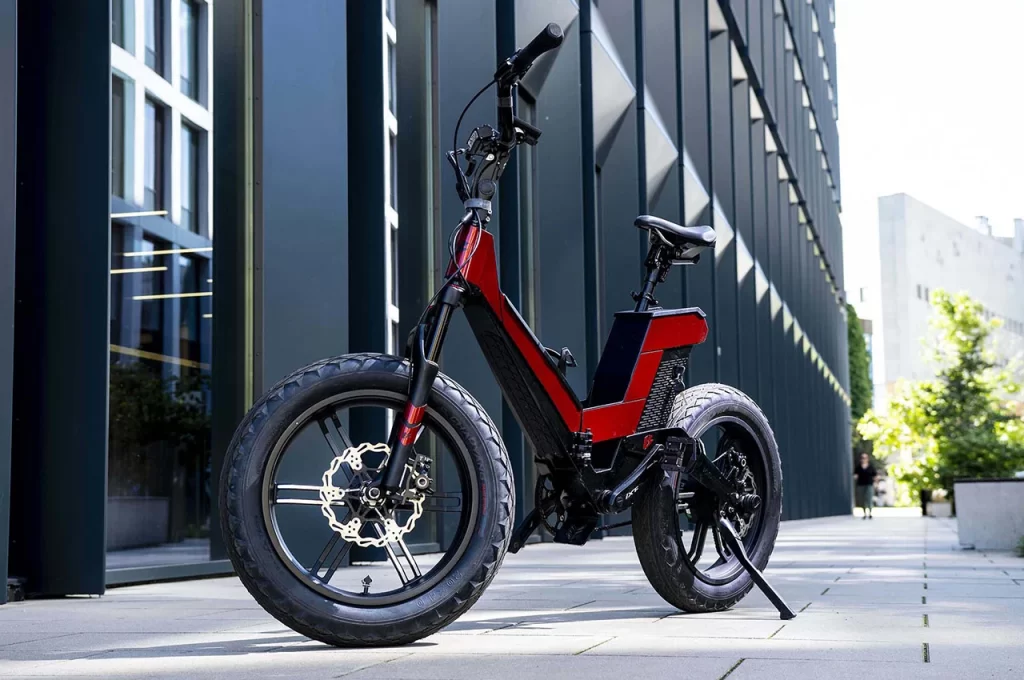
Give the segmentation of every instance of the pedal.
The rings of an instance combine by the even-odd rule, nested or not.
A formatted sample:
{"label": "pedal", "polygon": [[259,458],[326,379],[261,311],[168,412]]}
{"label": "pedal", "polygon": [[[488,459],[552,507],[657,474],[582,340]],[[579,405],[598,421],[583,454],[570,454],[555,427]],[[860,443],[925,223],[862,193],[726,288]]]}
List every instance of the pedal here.
{"label": "pedal", "polygon": [[514,531],[507,551],[514,554],[520,551],[529,538],[542,522],[544,515],[542,515],[540,509],[535,507],[524,519]]}
{"label": "pedal", "polygon": [[598,520],[598,516],[574,516],[570,515],[566,519],[559,527],[554,537],[554,542],[575,545],[584,545],[590,537],[597,526]]}

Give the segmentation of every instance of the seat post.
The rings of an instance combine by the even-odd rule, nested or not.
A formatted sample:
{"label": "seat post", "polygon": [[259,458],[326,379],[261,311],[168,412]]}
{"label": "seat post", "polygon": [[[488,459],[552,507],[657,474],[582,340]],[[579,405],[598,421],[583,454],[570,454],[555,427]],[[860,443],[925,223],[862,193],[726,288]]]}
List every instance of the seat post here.
{"label": "seat post", "polygon": [[647,311],[651,304],[658,304],[653,294],[657,284],[665,281],[672,262],[670,258],[664,256],[665,246],[661,243],[653,241],[644,263],[647,270],[640,293],[633,293],[632,297],[636,301],[635,312]]}

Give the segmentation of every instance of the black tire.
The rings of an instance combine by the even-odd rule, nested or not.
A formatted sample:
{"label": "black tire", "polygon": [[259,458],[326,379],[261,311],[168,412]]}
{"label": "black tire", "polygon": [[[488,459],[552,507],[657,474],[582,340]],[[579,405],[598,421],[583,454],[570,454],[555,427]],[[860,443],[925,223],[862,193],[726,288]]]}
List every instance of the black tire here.
{"label": "black tire", "polygon": [[[658,473],[642,486],[632,510],[634,543],[643,569],[650,583],[667,602],[684,611],[693,612],[721,611],[732,607],[745,596],[753,586],[752,578],[737,563],[723,565],[730,568],[724,583],[710,583],[690,561],[682,537],[677,499],[677,475]],[[745,448],[753,448],[755,442],[763,461],[760,516],[742,542],[753,563],[762,570],[767,566],[778,533],[782,503],[782,477],[780,460],[774,436],[765,416],[751,399],[737,389],[722,384],[706,384],[687,389],[677,397],[668,422],[668,427],[679,427],[697,439],[717,422],[727,419],[748,436]],[[752,452],[744,451],[749,458]]]}
{"label": "black tire", "polygon": [[237,429],[225,459],[220,486],[221,527],[230,559],[244,586],[267,612],[298,633],[325,643],[343,647],[386,646],[406,644],[436,632],[456,619],[476,602],[495,575],[506,551],[514,515],[514,496],[511,470],[505,448],[493,423],[476,400],[448,376],[438,374],[427,404],[428,412],[447,423],[470,454],[472,467],[482,491],[466,548],[445,578],[432,588],[408,600],[391,605],[367,607],[341,603],[314,590],[292,572],[275,549],[265,521],[262,479],[268,458],[290,423],[312,406],[349,390],[374,389],[407,393],[410,376],[409,363],[393,356],[370,354],[339,356],[309,365],[283,379],[256,402]]}

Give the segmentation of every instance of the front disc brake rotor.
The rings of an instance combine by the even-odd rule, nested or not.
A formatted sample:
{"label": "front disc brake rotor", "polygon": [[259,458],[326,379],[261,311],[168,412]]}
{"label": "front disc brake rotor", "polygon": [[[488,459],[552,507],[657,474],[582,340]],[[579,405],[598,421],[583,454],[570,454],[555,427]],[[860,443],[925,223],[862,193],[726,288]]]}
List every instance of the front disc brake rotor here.
{"label": "front disc brake rotor", "polygon": [[[362,547],[373,547],[382,548],[393,542],[397,542],[414,529],[417,520],[422,515],[424,494],[417,490],[406,491],[402,497],[412,508],[410,515],[401,525],[395,518],[395,510],[387,510],[380,498],[374,499],[369,497],[368,490],[377,488],[365,483],[355,488],[342,488],[334,485],[333,477],[346,464],[355,475],[353,479],[379,475],[385,467],[390,456],[390,448],[384,443],[363,443],[358,446],[345,449],[341,454],[333,459],[322,477],[322,484],[319,491],[321,510],[329,525],[342,539]],[[376,467],[366,464],[362,455],[369,452],[384,453],[383,459]],[[351,516],[344,521],[338,521],[334,508],[339,501],[347,506]],[[366,524],[373,524],[376,536],[363,536],[362,532]],[[416,479],[411,462],[406,465],[406,479]]]}

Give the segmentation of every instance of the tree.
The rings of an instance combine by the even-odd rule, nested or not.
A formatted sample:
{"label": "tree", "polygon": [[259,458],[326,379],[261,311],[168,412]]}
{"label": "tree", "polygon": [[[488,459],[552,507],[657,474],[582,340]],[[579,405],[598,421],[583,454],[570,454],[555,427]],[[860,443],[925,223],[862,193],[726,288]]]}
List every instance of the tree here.
{"label": "tree", "polygon": [[854,452],[858,455],[863,452],[869,452],[870,446],[860,435],[856,428],[857,424],[871,405],[873,391],[870,373],[870,363],[862,326],[855,307],[847,302],[847,321],[851,411],[851,416],[854,426],[852,439]]}
{"label": "tree", "polygon": [[900,384],[890,401],[888,413],[883,416],[868,411],[858,429],[865,438],[874,442],[877,450],[888,454],[910,451],[915,455],[912,463],[894,466],[894,475],[914,492],[923,489],[945,489],[951,496],[956,478],[1002,477],[1024,468],[1024,424],[1009,400],[1022,391],[1006,369],[1000,369],[987,345],[991,332],[1001,324],[998,320],[986,321],[982,315],[982,305],[963,294],[952,295],[940,290],[933,294],[933,326],[938,332],[938,340],[931,352],[939,368],[934,380]]}

